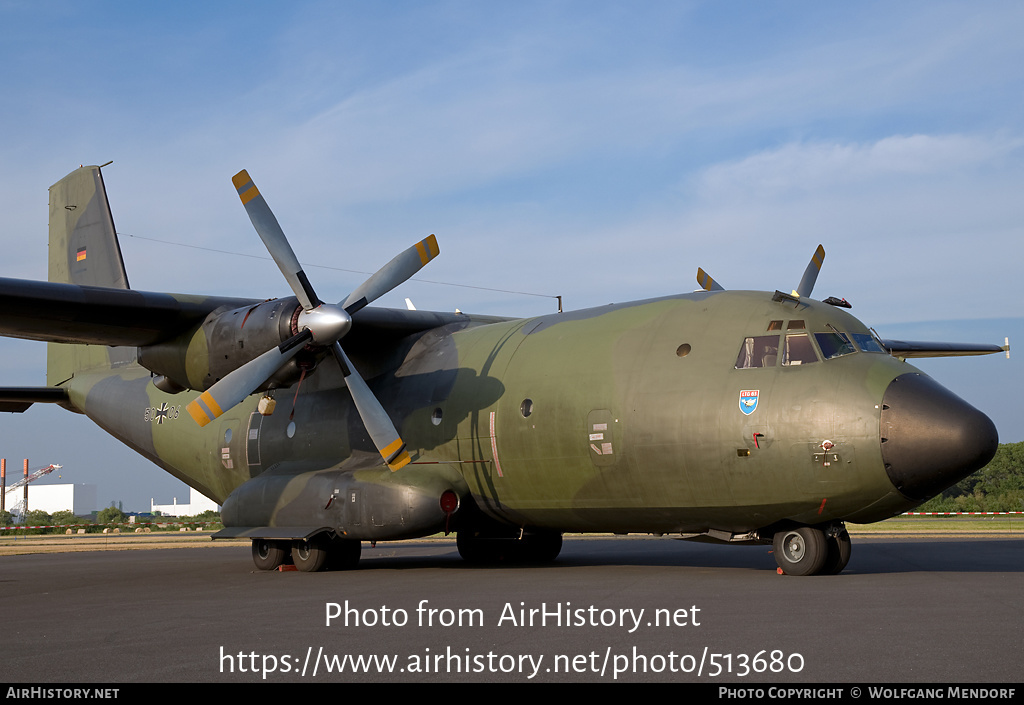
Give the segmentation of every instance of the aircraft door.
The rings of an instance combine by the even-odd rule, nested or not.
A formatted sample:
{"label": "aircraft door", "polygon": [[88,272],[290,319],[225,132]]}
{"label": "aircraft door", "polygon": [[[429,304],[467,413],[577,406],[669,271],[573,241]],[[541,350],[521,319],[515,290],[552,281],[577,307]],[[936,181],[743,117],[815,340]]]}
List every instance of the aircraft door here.
{"label": "aircraft door", "polygon": [[259,438],[263,417],[259,412],[255,411],[250,414],[246,437],[246,456],[251,478],[257,476],[262,470],[260,455]]}

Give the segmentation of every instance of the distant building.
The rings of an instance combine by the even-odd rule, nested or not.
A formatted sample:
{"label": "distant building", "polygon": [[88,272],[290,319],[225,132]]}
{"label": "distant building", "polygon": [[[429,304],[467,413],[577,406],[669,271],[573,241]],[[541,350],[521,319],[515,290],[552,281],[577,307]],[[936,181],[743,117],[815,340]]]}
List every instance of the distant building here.
{"label": "distant building", "polygon": [[193,516],[208,510],[219,512],[220,508],[218,504],[203,495],[194,488],[190,488],[190,498],[188,504],[177,504],[177,498],[173,498],[173,503],[169,505],[159,505],[155,503],[155,500],[151,499],[151,513],[159,512],[163,515],[168,516]]}
{"label": "distant building", "polygon": [[[54,484],[48,485],[28,484],[28,511],[41,510],[51,514],[55,512],[69,510],[80,516],[86,516],[97,509],[97,489],[95,484]],[[24,487],[6,491],[4,505],[6,510],[15,513],[15,507],[24,499]]]}

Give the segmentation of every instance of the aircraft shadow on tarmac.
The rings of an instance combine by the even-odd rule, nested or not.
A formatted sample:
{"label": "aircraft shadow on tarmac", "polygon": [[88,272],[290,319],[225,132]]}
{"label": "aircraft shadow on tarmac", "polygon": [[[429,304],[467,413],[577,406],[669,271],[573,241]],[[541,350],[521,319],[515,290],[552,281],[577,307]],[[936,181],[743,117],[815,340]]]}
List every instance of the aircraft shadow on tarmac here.
{"label": "aircraft shadow on tarmac", "polygon": [[[528,570],[570,569],[601,566],[671,567],[687,569],[739,569],[774,573],[776,568],[769,546],[720,546],[665,539],[635,540],[573,540],[569,537],[555,562],[543,565],[526,565],[511,563],[476,565],[462,561],[454,545],[439,545],[398,547],[383,543],[374,548],[366,547],[358,570],[404,570],[408,569],[483,570],[505,569]],[[853,556],[843,575],[933,572],[974,573],[1024,573],[1024,541],[1017,539],[879,539],[856,540]]]}

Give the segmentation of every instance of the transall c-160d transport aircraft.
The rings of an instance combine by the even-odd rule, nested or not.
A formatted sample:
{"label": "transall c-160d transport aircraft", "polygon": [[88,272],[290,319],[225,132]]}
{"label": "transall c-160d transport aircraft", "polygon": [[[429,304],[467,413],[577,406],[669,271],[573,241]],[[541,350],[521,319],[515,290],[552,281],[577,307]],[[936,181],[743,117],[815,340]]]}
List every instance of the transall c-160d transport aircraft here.
{"label": "transall c-160d transport aircraft", "polygon": [[998,444],[991,419],[906,362],[905,357],[999,353],[1003,346],[884,341],[844,310],[845,300],[810,298],[825,253],[820,245],[793,293],[726,290],[700,269],[701,291],[526,319],[371,307],[372,302],[409,278],[440,252],[432,235],[399,254],[340,303],[324,303],[317,295],[268,205],[245,170],[232,179],[245,209],[292,291],[291,297],[257,300],[147,292],[130,289],[99,168],[85,165],[50,187],[49,282],[0,279],[0,335],[47,342],[47,386],[0,389],[0,411],[25,411],[32,403],[51,402],[85,415],[119,440],[220,504],[225,528],[214,537],[251,537],[255,565],[268,570],[290,561],[303,571],[354,568],[362,544],[455,531],[461,557],[476,562],[545,562],[557,558],[565,532],[655,533],[728,543],[772,543],[778,567],[790,575],[836,574],[846,566],[852,546],[844,522],[875,522],[915,507],[990,461]]}

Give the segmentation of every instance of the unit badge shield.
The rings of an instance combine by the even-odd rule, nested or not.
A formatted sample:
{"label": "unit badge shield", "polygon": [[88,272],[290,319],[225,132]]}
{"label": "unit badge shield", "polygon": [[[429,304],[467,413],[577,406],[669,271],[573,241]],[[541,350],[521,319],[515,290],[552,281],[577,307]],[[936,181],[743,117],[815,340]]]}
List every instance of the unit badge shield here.
{"label": "unit badge shield", "polygon": [[739,398],[739,407],[742,413],[746,415],[750,415],[756,409],[758,401],[759,390],[741,390]]}

